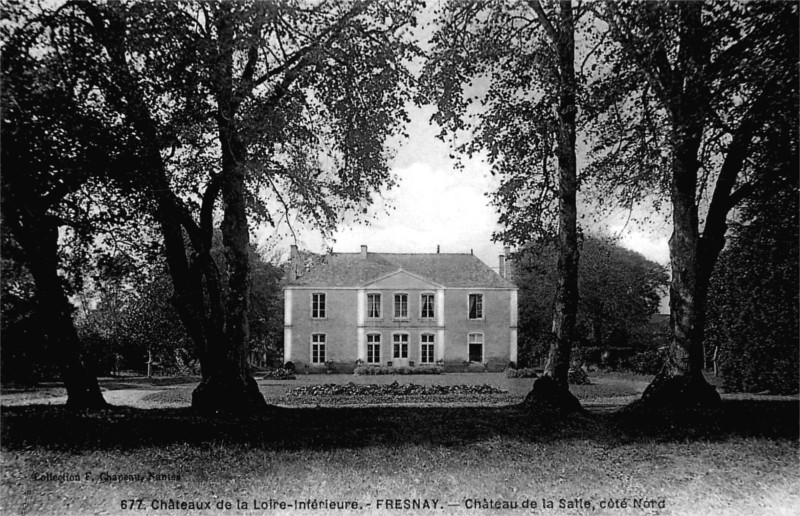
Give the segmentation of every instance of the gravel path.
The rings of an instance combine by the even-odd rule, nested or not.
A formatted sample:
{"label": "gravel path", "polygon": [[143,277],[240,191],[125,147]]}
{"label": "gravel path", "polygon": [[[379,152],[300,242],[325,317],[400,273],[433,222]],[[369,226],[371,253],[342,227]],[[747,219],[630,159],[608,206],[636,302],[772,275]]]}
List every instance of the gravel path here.
{"label": "gravel path", "polygon": [[[176,389],[187,388],[187,385],[175,385],[173,386],[165,386],[155,389],[151,387],[144,389],[125,389],[103,390],[103,396],[108,403],[112,405],[127,406],[146,409],[155,408],[172,408],[188,405],[183,403],[154,403],[150,401],[145,401],[144,398],[156,392],[162,392]],[[0,395],[0,406],[55,405],[65,405],[67,398],[64,388],[59,388],[40,392],[30,391],[4,394]]]}
{"label": "gravel path", "polygon": [[[151,403],[143,403],[142,398],[154,391],[150,389],[124,389],[122,390],[104,391],[103,395],[106,401],[113,405],[123,405],[138,408],[154,408]],[[67,399],[67,395],[57,396],[38,397],[27,395],[22,396],[15,394],[5,394],[0,400],[0,404],[4,406],[22,406],[38,404],[49,405],[62,405],[66,403]]]}

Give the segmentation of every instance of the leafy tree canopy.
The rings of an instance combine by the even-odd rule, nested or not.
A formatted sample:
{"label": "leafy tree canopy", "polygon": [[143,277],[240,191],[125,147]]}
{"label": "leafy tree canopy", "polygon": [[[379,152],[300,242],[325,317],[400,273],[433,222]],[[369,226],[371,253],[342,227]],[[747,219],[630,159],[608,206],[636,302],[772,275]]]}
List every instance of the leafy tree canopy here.
{"label": "leafy tree canopy", "polygon": [[[796,154],[796,116],[786,116],[798,111],[798,73],[797,4],[762,2],[741,3],[697,2],[699,27],[693,26],[679,2],[651,2],[645,5],[634,2],[596,5],[596,13],[609,26],[604,45],[598,46],[596,61],[602,64],[587,90],[588,100],[584,105],[592,151],[586,175],[599,190],[598,204],[630,207],[653,200],[657,209],[670,191],[675,153],[673,128],[696,140],[695,157],[699,167],[695,186],[701,225],[707,219],[718,225],[734,207],[758,189],[780,189],[788,169],[777,164]],[[689,80],[696,91],[685,91]]]}
{"label": "leafy tree canopy", "polygon": [[[500,177],[500,187],[489,196],[499,212],[499,221],[503,228],[494,238],[513,245],[524,246],[539,238],[552,238],[556,231],[558,215],[557,195],[560,189],[557,158],[559,127],[559,59],[552,36],[557,10],[554,2],[494,1],[466,2],[444,2],[437,12],[439,27],[432,39],[433,48],[422,75],[419,102],[433,102],[438,108],[432,118],[443,129],[439,136],[454,143],[457,156],[485,153],[493,175]],[[592,29],[586,7],[580,6],[575,11],[575,33],[581,35]],[[578,93],[581,87],[579,83],[573,85]]]}
{"label": "leafy tree canopy", "polygon": [[707,325],[706,359],[710,362],[715,360],[726,389],[737,391],[791,393],[798,391],[798,351],[800,343],[798,328],[800,305],[797,286],[800,279],[798,272],[798,241],[800,234],[797,175],[795,173],[791,186],[775,195],[753,197],[740,212],[741,221],[733,226],[728,244],[721,254],[718,267],[711,279]]}
{"label": "leafy tree canopy", "polygon": [[[581,342],[595,346],[636,344],[627,340],[630,336],[649,323],[649,317],[657,312],[668,281],[665,267],[646,259],[642,255],[621,246],[608,237],[586,236],[581,243],[581,263],[579,267],[579,288],[582,293],[578,309],[577,332]],[[531,248],[521,253],[515,262],[515,281],[520,287],[519,311],[520,341],[526,353],[534,352],[548,341],[552,322],[552,302],[555,289],[556,265],[556,253],[552,245],[537,249]]]}

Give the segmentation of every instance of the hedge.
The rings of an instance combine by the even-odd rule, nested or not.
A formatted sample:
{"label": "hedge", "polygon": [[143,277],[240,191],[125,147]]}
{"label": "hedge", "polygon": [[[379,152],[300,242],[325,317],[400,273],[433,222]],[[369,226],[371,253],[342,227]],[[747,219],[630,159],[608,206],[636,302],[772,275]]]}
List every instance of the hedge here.
{"label": "hedge", "polygon": [[354,375],[362,376],[369,375],[419,375],[423,374],[436,375],[444,373],[444,369],[440,366],[426,365],[410,367],[400,366],[396,367],[392,366],[364,365],[359,365],[354,371]]}

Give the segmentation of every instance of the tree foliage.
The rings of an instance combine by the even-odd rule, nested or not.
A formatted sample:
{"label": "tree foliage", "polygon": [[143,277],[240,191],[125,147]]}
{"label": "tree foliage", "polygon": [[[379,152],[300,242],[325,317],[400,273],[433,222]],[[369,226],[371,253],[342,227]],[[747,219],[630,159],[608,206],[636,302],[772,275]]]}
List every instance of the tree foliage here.
{"label": "tree foliage", "polygon": [[[582,293],[577,316],[576,344],[583,346],[639,346],[645,343],[633,341],[648,326],[650,316],[657,312],[668,278],[664,267],[646,259],[639,254],[622,247],[609,238],[588,236],[581,243],[581,264],[579,270],[579,287]],[[552,316],[552,302],[555,289],[556,266],[556,253],[552,246],[539,249],[531,249],[520,254],[515,264],[515,281],[520,287],[519,311],[520,353],[528,363],[536,356],[542,357],[551,332]]]}
{"label": "tree foliage", "polygon": [[[191,372],[190,362],[196,359],[193,346],[182,326],[176,325],[177,313],[171,301],[173,293],[170,279],[162,260],[151,273],[133,282],[131,275],[117,276],[102,274],[96,281],[97,288],[85,290],[80,297],[82,308],[78,315],[76,323],[83,346],[88,352],[89,360],[98,375],[106,375],[121,371],[187,373]],[[155,367],[148,369],[148,361]]]}
{"label": "tree foliage", "polygon": [[[104,261],[104,266],[92,273],[93,277],[79,294],[81,309],[77,317],[77,328],[89,362],[97,374],[108,374],[118,370],[146,371],[148,361],[152,361],[153,370],[162,373],[193,374],[197,372],[197,356],[193,345],[183,327],[176,324],[178,314],[173,304],[174,289],[163,258],[158,258],[145,269],[131,265],[131,259],[125,255],[118,255],[116,259]],[[249,336],[249,351],[265,355],[273,362],[282,358],[283,338],[282,314],[283,308],[281,284],[283,277],[282,268],[265,260],[251,245],[250,256],[252,265],[249,310],[251,329]],[[217,231],[213,252],[215,259],[224,264],[221,237]],[[226,277],[222,276],[223,289],[227,289]]]}
{"label": "tree foliage", "polygon": [[[28,271],[34,283],[35,307],[40,321],[50,321],[42,329],[50,353],[60,365],[68,394],[68,406],[85,408],[105,406],[96,381],[86,370],[72,319],[72,308],[67,297],[77,284],[61,272],[68,267],[67,253],[73,256],[62,243],[65,237],[71,239],[71,250],[75,251],[92,242],[97,233],[120,216],[119,194],[120,178],[131,173],[135,162],[128,151],[128,141],[113,113],[93,101],[96,86],[95,77],[82,71],[94,57],[73,45],[56,48],[42,25],[31,20],[42,15],[50,23],[52,18],[34,5],[18,3],[4,6],[2,74],[2,205],[3,229],[15,243],[14,260]],[[131,196],[125,200],[129,208],[136,205],[138,198]],[[4,257],[10,248],[3,246]],[[106,209],[97,209],[98,201]]]}
{"label": "tree foliage", "polygon": [[[504,230],[494,237],[507,243],[526,244],[537,239],[556,236],[559,246],[557,286],[553,308],[553,339],[544,373],[545,383],[554,382],[554,388],[541,391],[562,394],[544,403],[572,410],[580,405],[568,392],[568,371],[575,327],[578,299],[577,193],[578,181],[576,153],[577,87],[575,68],[575,32],[580,15],[569,0],[544,4],[536,0],[525,2],[446,2],[437,15],[439,28],[432,41],[434,47],[423,74],[422,97],[433,100],[439,108],[433,118],[443,127],[442,135],[467,131],[470,139],[458,149],[470,155],[485,151],[493,173],[501,175],[501,185],[493,199],[499,210]],[[489,84],[477,109],[466,90],[473,80]]]}
{"label": "tree foliage", "polygon": [[2,313],[0,320],[0,339],[3,343],[0,379],[3,383],[34,384],[39,381],[56,377],[58,373],[58,362],[53,358],[54,353],[48,349],[48,344],[42,332],[42,322],[36,304],[35,285],[30,273],[26,267],[18,245],[11,236],[9,231],[4,229],[0,235],[2,239],[2,262],[0,290],[0,298]]}
{"label": "tree foliage", "polygon": [[799,310],[798,288],[798,242],[800,231],[797,178],[794,174],[794,185],[777,195],[753,199],[742,211],[742,221],[734,226],[728,244],[722,253],[711,281],[707,324],[706,356],[709,361],[716,359],[724,387],[730,391],[793,393],[798,392],[798,353],[800,338],[798,334]]}
{"label": "tree foliage", "polygon": [[[556,43],[550,39],[532,2],[513,2],[497,1],[463,2],[446,2],[436,13],[439,26],[431,41],[433,48],[422,77],[420,101],[435,103],[437,110],[431,119],[443,129],[439,136],[453,143],[457,152],[454,157],[485,155],[493,174],[501,179],[499,189],[490,193],[492,202],[497,208],[502,229],[494,238],[513,245],[525,246],[535,239],[552,240],[557,231],[559,181],[557,152],[559,147],[558,84],[560,74]],[[577,8],[574,13],[576,33],[588,31],[586,9]],[[556,23],[556,2],[545,2],[542,9],[550,23]],[[576,94],[582,85],[575,83]]]}
{"label": "tree foliage", "polygon": [[[797,16],[796,6],[790,3],[721,4],[716,2],[695,2],[691,9],[678,2],[662,1],[645,4],[627,3],[599,6],[598,15],[610,24],[605,45],[598,46],[596,75],[587,89],[586,118],[592,153],[586,173],[599,193],[598,200],[610,205],[630,207],[655,201],[657,209],[670,194],[675,149],[674,126],[693,123],[698,173],[695,187],[697,203],[703,213],[716,203],[726,213],[758,188],[783,181],[774,166],[763,166],[763,162],[744,158],[763,153],[765,146],[777,143],[796,123],[782,114],[791,112],[796,103],[796,32],[793,22]],[[729,189],[727,202],[713,203],[716,183],[723,172],[723,181],[718,187]],[[692,49],[679,49],[681,41],[688,43],[697,38],[699,56],[690,55]],[[790,149],[785,149],[772,159],[787,159]],[[697,91],[683,90],[689,77]]]}
{"label": "tree foliage", "polygon": [[[409,78],[404,62],[416,50],[407,33],[414,20],[415,0],[389,2],[272,3],[262,2],[68,2],[34,16],[27,26],[36,26],[29,38],[55,55],[67,48],[79,49],[83,58],[70,60],[69,78],[92,93],[77,105],[88,103],[114,115],[108,120],[121,129],[137,168],[125,175],[130,190],[144,194],[150,212],[161,229],[166,260],[173,282],[176,308],[203,364],[203,382],[195,393],[195,405],[205,410],[247,410],[264,405],[247,368],[249,280],[249,231],[255,222],[300,218],[328,231],[348,212],[369,204],[374,194],[392,183],[384,141],[402,132]],[[221,228],[225,270],[211,254],[214,226]],[[221,288],[224,273],[228,288]]]}
{"label": "tree foliage", "polygon": [[702,379],[704,331],[709,280],[724,242],[729,219],[737,206],[757,192],[780,191],[786,186],[786,173],[797,174],[798,53],[798,7],[796,3],[765,3],[671,2],[597,3],[597,13],[608,25],[611,44],[607,48],[608,72],[594,86],[594,120],[599,121],[592,174],[605,199],[620,198],[623,205],[633,206],[650,193],[669,199],[673,227],[670,248],[672,278],[670,288],[672,339],[662,376],[643,394],[645,399],[669,383],[690,404],[701,398],[685,393],[703,391],[704,400],[711,402],[716,397]]}

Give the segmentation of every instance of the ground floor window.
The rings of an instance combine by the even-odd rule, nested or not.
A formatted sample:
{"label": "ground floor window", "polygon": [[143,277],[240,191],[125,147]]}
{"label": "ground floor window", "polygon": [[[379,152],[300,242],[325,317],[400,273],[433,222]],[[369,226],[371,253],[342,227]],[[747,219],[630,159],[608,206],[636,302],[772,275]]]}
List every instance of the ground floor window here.
{"label": "ground floor window", "polygon": [[367,363],[375,364],[380,363],[380,357],[381,355],[380,350],[381,334],[367,334]]}
{"label": "ground floor window", "polygon": [[404,359],[408,358],[408,346],[409,338],[408,334],[393,334],[393,359]]}
{"label": "ground floor window", "polygon": [[468,336],[468,346],[469,362],[483,362],[483,334],[479,333],[470,333]]}
{"label": "ground floor window", "polygon": [[326,359],[326,334],[312,334],[311,362],[317,364],[325,363]]}
{"label": "ground floor window", "polygon": [[421,334],[421,344],[420,363],[430,364],[434,362],[434,334]]}

